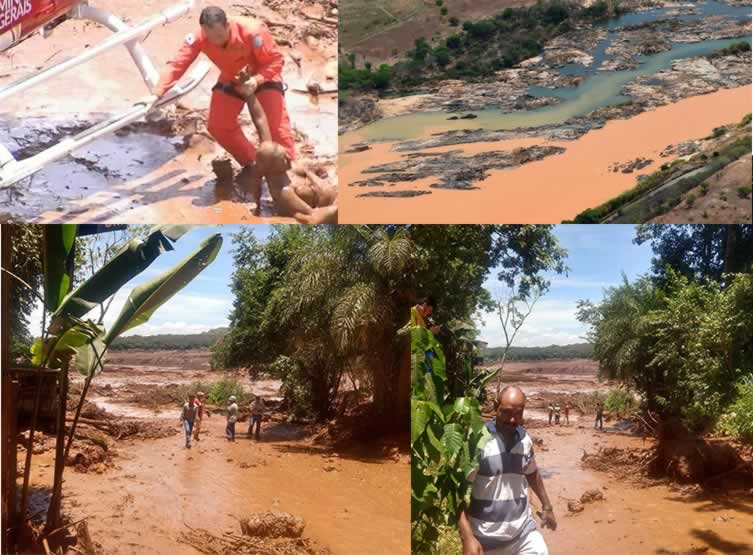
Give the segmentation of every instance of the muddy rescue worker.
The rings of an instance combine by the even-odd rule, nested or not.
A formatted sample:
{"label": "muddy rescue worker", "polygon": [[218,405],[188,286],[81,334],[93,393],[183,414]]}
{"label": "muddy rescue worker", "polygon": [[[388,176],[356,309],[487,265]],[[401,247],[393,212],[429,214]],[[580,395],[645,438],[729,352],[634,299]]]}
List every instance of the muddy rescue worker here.
{"label": "muddy rescue worker", "polygon": [[554,407],[555,425],[560,425],[560,422],[561,408],[558,402]]}
{"label": "muddy rescue worker", "polygon": [[460,514],[458,524],[464,555],[548,555],[548,548],[532,516],[529,500],[529,486],[542,504],[541,525],[556,530],[557,524],[534,454],[533,441],[522,426],[525,398],[519,387],[507,385],[501,393],[497,408],[496,419],[488,422],[486,427],[492,436],[483,446],[478,455],[479,467],[469,477],[472,483],[470,504]]}
{"label": "muddy rescue worker", "polygon": [[181,414],[180,419],[184,429],[186,440],[185,447],[189,449],[191,448],[191,437],[194,424],[195,423],[198,410],[193,398],[190,398],[184,403]]}
{"label": "muddy rescue worker", "polygon": [[227,410],[227,416],[226,435],[228,440],[234,442],[235,440],[235,426],[237,419],[238,410],[238,406],[236,403],[236,396],[229,396],[229,404]]}
{"label": "muddy rescue worker", "polygon": [[596,409],[596,417],[594,427],[594,429],[598,429],[603,430],[603,405],[601,402],[597,402]]}
{"label": "muddy rescue worker", "polygon": [[260,438],[260,427],[266,407],[263,399],[260,395],[256,395],[250,406],[250,422],[248,432],[248,437],[251,438],[253,429],[255,426],[255,432],[253,435],[258,442]]}
{"label": "muddy rescue worker", "polygon": [[569,413],[571,408],[571,404],[567,401],[564,407],[564,414],[565,421],[569,426]]}
{"label": "muddy rescue worker", "polygon": [[554,414],[554,407],[553,403],[550,402],[548,406],[548,425],[552,426],[552,422]]}
{"label": "muddy rescue worker", "polygon": [[153,93],[159,98],[168,92],[183,75],[202,51],[220,70],[219,80],[213,89],[208,116],[208,131],[227,152],[231,154],[246,171],[252,173],[252,166],[256,157],[256,149],[243,132],[238,119],[239,115],[246,103],[246,98],[236,90],[234,79],[243,72],[251,77],[245,84],[246,92],[252,91],[264,110],[273,140],[286,148],[291,160],[295,158],[295,143],[285,105],[282,75],[284,59],[267,27],[260,21],[252,18],[236,17],[228,19],[226,13],[219,7],[207,7],[202,10],[199,20],[200,28],[197,32],[188,34],[176,56],[169,63]]}
{"label": "muddy rescue worker", "polygon": [[[200,391],[196,393],[194,403],[197,408],[197,415],[195,423],[193,428],[194,430],[194,437],[195,441],[200,441],[200,434],[201,426],[204,416],[204,407],[203,403],[205,395],[203,392]],[[209,416],[208,411],[206,416]]]}

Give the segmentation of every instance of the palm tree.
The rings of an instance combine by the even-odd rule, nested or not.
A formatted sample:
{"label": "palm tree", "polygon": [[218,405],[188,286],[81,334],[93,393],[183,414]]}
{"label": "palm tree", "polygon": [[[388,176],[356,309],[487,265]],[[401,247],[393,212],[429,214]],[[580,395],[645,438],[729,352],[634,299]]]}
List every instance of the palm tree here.
{"label": "palm tree", "polygon": [[312,244],[294,256],[272,303],[272,315],[276,314],[289,333],[298,338],[293,347],[304,366],[308,368],[314,391],[314,407],[321,416],[326,416],[332,405],[348,362],[358,358],[363,360],[372,382],[375,414],[387,422],[402,423],[407,416],[409,389],[408,338],[398,336],[398,331],[406,321],[411,299],[412,274],[417,251],[406,229],[391,231],[360,226],[349,226],[341,228],[325,228],[317,232]]}

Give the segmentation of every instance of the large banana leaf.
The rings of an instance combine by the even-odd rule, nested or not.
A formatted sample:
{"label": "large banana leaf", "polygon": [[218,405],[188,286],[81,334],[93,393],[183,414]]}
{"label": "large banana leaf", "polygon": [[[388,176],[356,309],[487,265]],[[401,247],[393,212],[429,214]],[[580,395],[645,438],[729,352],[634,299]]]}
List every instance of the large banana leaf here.
{"label": "large banana leaf", "polygon": [[104,345],[102,341],[104,329],[89,321],[84,321],[71,317],[56,319],[50,327],[45,343],[38,337],[31,347],[32,361],[34,365],[52,368],[60,368],[65,367],[78,369],[82,373],[86,375],[96,370],[96,357],[93,351],[95,347],[100,355],[104,352]]}
{"label": "large banana leaf", "polygon": [[117,319],[109,329],[103,340],[108,347],[115,338],[129,329],[147,322],[153,313],[163,304],[184,287],[211,263],[216,257],[222,245],[222,237],[219,233],[213,235],[204,241],[196,251],[179,263],[172,269],[152,280],[136,287],[131,293],[126,303]]}
{"label": "large banana leaf", "polygon": [[72,284],[74,256],[74,249],[77,225],[73,224],[64,224],[62,225],[50,225],[44,226],[44,231],[42,247],[42,261],[44,277],[44,296],[46,309],[52,312],[56,310],[68,293]]}
{"label": "large banana leaf", "polygon": [[144,270],[162,253],[173,249],[172,242],[176,241],[186,233],[192,226],[180,225],[164,225],[153,228],[145,240],[135,238],[128,242],[101,268],[97,272],[68,295],[57,308],[53,317],[68,315],[80,318],[101,303],[117,292],[122,286]]}

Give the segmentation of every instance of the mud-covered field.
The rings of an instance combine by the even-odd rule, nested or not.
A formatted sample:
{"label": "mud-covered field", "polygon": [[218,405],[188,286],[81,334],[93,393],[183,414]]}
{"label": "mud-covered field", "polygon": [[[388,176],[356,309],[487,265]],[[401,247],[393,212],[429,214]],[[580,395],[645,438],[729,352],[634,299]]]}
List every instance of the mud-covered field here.
{"label": "mud-covered field", "polygon": [[[50,223],[65,221],[151,223],[168,218],[171,222],[242,223],[277,220],[268,190],[262,200],[261,217],[254,216],[252,205],[237,194],[216,188],[210,162],[225,153],[206,132],[206,121],[212,86],[217,82],[218,71],[214,66],[200,85],[177,105],[164,110],[156,121],[136,123],[79,149],[0,194],[0,217]],[[307,85],[315,81],[323,91],[336,91],[337,26],[330,16],[337,3],[329,0],[283,0],[236,3],[218,0],[211,3],[225,9],[229,16],[253,16],[266,22],[285,57],[286,103],[296,138],[298,156],[332,183],[336,183],[337,123],[336,93],[309,95]],[[0,110],[0,141],[19,159],[24,159],[70,135],[124,111],[149,93],[125,47],[111,50],[16,97],[6,100]],[[92,23],[77,20],[62,22],[46,40],[36,35],[0,55],[0,87],[65,59],[105,40],[112,33]],[[172,23],[152,30],[142,43],[159,69],[177,52],[186,35],[198,28],[198,9]],[[179,2],[175,0],[155,0],[145,3],[120,0],[103,0],[96,5],[136,24]],[[257,137],[246,109],[240,118],[248,137]]]}
{"label": "mud-covered field", "polygon": [[[406,553],[409,549],[409,457],[397,439],[384,439],[355,444],[339,441],[336,423],[315,426],[292,422],[287,413],[279,409],[278,382],[271,380],[251,381],[245,373],[236,374],[245,391],[263,394],[270,408],[259,442],[247,438],[247,411],[243,405],[236,428],[237,442],[226,441],[223,407],[208,407],[211,416],[203,420],[201,440],[186,450],[180,423],[180,387],[199,381],[206,387],[226,376],[209,370],[207,351],[171,351],[163,352],[115,352],[108,357],[104,371],[94,381],[79,427],[86,437],[75,440],[65,472],[63,513],[72,522],[85,518],[92,538],[106,554],[235,553],[372,553]],[[289,513],[304,520],[303,543],[267,540],[259,552],[241,544],[240,520],[268,511]],[[33,509],[49,495],[46,487],[52,482],[54,439],[49,436],[35,444],[31,477]],[[73,380],[69,417],[82,381]],[[19,468],[24,464],[25,448],[19,447]]]}

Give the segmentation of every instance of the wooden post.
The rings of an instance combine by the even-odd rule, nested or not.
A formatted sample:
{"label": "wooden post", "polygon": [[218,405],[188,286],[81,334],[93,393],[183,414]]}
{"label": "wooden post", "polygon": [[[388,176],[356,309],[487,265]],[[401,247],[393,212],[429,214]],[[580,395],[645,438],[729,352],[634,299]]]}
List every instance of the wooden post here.
{"label": "wooden post", "polygon": [[[2,532],[0,540],[4,546],[8,546],[10,552],[15,545],[17,526],[17,468],[16,429],[17,409],[15,401],[16,397],[16,387],[10,371],[10,339],[9,326],[11,319],[11,304],[8,300],[12,293],[12,284],[10,276],[3,271],[0,285],[2,301],[0,327],[3,331],[0,341],[0,349],[2,356],[0,363],[2,404],[0,408],[0,422],[2,439],[0,467],[2,468]],[[3,226],[0,232],[1,267],[9,267],[11,258],[11,246],[8,226]]]}
{"label": "wooden post", "polygon": [[57,430],[55,464],[54,475],[53,490],[47,516],[47,530],[54,530],[60,526],[60,509],[62,493],[62,478],[65,460],[64,456],[65,438],[66,407],[68,387],[68,368],[66,363],[59,373],[59,384],[60,384],[58,413],[57,418]]}

